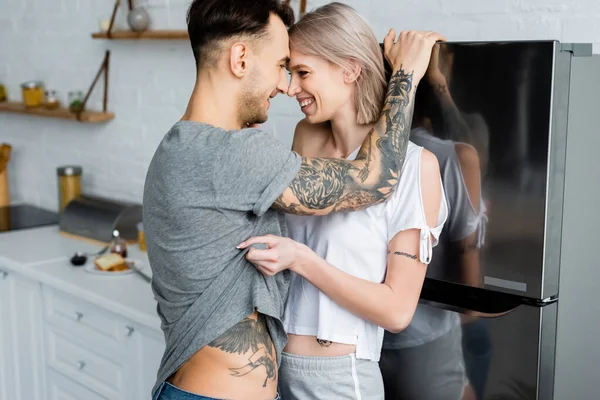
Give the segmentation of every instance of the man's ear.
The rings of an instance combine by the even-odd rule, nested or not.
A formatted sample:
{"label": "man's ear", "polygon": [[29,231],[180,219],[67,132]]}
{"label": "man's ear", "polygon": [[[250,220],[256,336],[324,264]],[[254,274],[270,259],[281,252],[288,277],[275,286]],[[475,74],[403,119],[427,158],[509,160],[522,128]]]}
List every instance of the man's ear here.
{"label": "man's ear", "polygon": [[245,74],[247,69],[248,55],[248,48],[245,43],[238,42],[233,45],[230,50],[230,57],[229,62],[232,73],[239,78],[243,77]]}
{"label": "man's ear", "polygon": [[344,71],[344,82],[347,83],[352,83],[356,81],[360,75],[362,70],[362,69],[360,65],[356,60],[352,59],[350,61],[350,68]]}

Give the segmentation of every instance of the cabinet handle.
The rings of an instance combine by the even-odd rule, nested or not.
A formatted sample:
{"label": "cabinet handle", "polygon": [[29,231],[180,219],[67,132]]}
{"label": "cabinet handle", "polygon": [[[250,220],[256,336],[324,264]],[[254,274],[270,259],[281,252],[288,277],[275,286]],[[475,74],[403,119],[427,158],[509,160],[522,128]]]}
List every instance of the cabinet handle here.
{"label": "cabinet handle", "polygon": [[75,314],[75,318],[76,322],[80,322],[83,316],[84,315],[80,312],[76,311]]}
{"label": "cabinet handle", "polygon": [[128,325],[127,327],[126,325],[126,335],[129,337],[130,336],[134,333],[135,329],[134,327]]}
{"label": "cabinet handle", "polygon": [[5,271],[0,270],[0,277],[1,279],[5,279],[8,277],[8,273],[9,272]]}
{"label": "cabinet handle", "polygon": [[83,370],[83,369],[86,365],[87,364],[83,361],[78,361],[77,364],[77,369],[79,370]]}

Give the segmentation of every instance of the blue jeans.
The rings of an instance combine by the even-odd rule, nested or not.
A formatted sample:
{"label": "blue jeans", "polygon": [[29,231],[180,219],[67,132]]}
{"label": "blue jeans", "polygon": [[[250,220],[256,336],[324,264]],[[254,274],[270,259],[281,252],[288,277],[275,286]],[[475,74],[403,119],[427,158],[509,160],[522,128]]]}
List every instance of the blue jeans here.
{"label": "blue jeans", "polygon": [[[163,382],[153,396],[152,400],[220,400],[213,398],[204,396],[184,391],[167,382]],[[275,400],[281,400],[278,394]]]}

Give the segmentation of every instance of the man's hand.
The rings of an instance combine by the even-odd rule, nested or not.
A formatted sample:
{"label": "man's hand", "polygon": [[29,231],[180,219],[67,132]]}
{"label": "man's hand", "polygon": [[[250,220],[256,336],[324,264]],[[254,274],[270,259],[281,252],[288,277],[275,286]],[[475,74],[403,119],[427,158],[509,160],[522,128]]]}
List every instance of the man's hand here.
{"label": "man's hand", "polygon": [[269,248],[264,250],[261,249],[251,248],[246,255],[246,259],[254,264],[261,273],[268,276],[272,276],[286,269],[294,270],[298,266],[307,261],[314,253],[310,248],[289,238],[272,235],[265,235],[267,236],[252,237],[237,246],[240,249],[245,249],[254,244],[266,244]]}
{"label": "man's hand", "polygon": [[402,31],[395,42],[397,32],[392,28],[384,39],[384,54],[388,62],[392,66],[393,74],[401,70],[413,72],[413,85],[421,80],[428,68],[432,53],[432,49],[437,41],[446,41],[445,37],[438,33],[425,31]]}

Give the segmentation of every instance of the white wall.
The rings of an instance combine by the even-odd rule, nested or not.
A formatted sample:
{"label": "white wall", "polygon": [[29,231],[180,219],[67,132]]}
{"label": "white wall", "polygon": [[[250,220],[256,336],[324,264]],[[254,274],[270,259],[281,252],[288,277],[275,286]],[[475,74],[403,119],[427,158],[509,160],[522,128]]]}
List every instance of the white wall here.
{"label": "white wall", "polygon": [[[32,79],[43,79],[47,88],[59,90],[64,102],[70,89],[86,90],[96,73],[107,48],[111,50],[109,109],[117,114],[114,121],[97,125],[46,118],[0,113],[0,142],[13,144],[13,159],[9,165],[12,201],[27,202],[51,209],[57,209],[56,166],[77,163],[84,168],[84,192],[125,200],[141,201],[146,168],[160,139],[183,112],[194,82],[193,58],[187,41],[113,41],[91,40],[90,33],[98,30],[99,20],[109,18],[113,0],[0,0],[0,81],[8,85],[9,95],[13,100],[20,100],[20,82]],[[600,43],[600,0],[346,0],[370,22],[378,37],[382,39],[389,28],[438,30],[452,40],[546,39]],[[294,125],[301,116],[294,101],[279,95],[273,103],[266,128],[285,144],[290,144]],[[190,0],[146,0],[155,28],[185,28],[185,11]],[[101,86],[95,91],[88,108],[100,108]],[[124,27],[125,1],[117,23]],[[309,9],[329,1],[309,1]]]}

